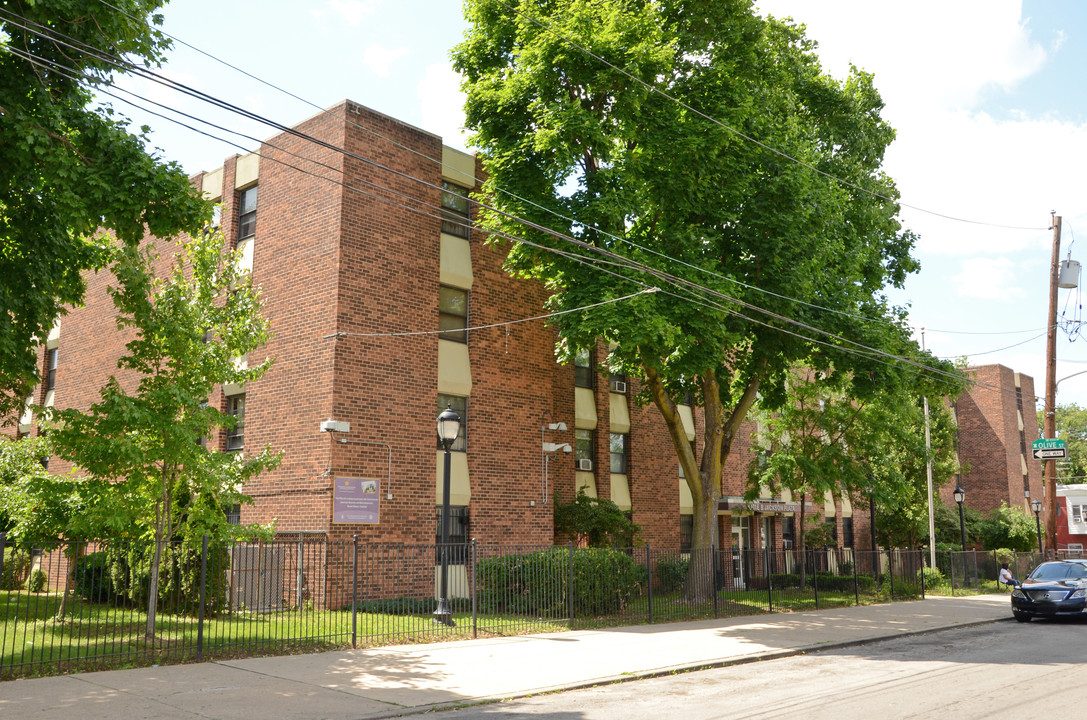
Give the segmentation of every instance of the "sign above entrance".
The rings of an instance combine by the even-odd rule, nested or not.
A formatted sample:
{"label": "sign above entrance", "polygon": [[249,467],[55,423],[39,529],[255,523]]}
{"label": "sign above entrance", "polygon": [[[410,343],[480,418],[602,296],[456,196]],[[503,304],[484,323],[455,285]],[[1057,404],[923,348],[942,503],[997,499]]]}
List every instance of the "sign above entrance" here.
{"label": "sign above entrance", "polygon": [[[801,512],[801,502],[786,501],[779,499],[759,499],[751,501],[747,501],[742,498],[729,497],[719,499],[718,509],[722,511],[748,511],[760,513],[785,513],[792,512],[797,513]],[[806,503],[809,510],[813,507],[811,501]]]}

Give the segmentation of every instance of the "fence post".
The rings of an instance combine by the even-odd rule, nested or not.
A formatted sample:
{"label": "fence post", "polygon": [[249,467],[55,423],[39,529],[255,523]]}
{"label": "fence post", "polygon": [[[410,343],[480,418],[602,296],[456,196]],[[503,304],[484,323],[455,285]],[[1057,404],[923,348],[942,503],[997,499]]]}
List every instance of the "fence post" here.
{"label": "fence post", "polygon": [[[710,570],[714,612],[714,617],[718,618],[718,599],[717,576],[717,571],[719,559],[718,553],[718,549],[716,545],[711,545],[711,565]],[[695,554],[692,549],[692,556]]]}
{"label": "fence post", "polygon": [[768,612],[773,613],[773,601],[772,594],[773,590],[771,566],[770,555],[771,551],[767,548],[763,548],[764,560],[764,571],[766,575],[768,594]]}
{"label": "fence post", "polygon": [[921,582],[921,591],[922,599],[926,598],[925,575],[924,571],[925,567],[924,553],[922,548],[917,551],[920,555],[919,559]]}
{"label": "fence post", "polygon": [[653,582],[651,560],[651,554],[650,545],[647,541],[645,546],[646,558],[647,578],[648,600],[648,620],[649,624],[653,624]]}
{"label": "fence post", "polygon": [[854,548],[852,555],[855,595],[855,605],[859,606],[859,585],[858,562],[857,550]]}
{"label": "fence post", "polygon": [[[208,544],[208,535],[204,533],[202,539],[199,606],[198,613],[197,644],[197,660],[202,662],[203,658],[204,629],[206,598],[207,552]],[[2,544],[0,544],[0,555],[2,555]]]}
{"label": "fence post", "polygon": [[[813,587],[815,608],[819,610],[818,578],[817,580],[815,548],[806,548],[807,553],[811,559],[810,563],[811,571],[810,575]],[[807,558],[804,559],[805,565],[809,564]]]}
{"label": "fence post", "polygon": [[3,572],[4,568],[4,555],[6,540],[6,532],[0,531],[0,587],[2,587],[3,578],[4,576]]}
{"label": "fence post", "polygon": [[352,562],[353,566],[352,583],[351,609],[352,615],[352,648],[357,648],[357,615],[359,598],[358,597],[358,537],[355,533],[353,536],[353,553]]}
{"label": "fence post", "polygon": [[892,549],[888,549],[888,563],[890,583],[890,596],[893,600],[895,596],[894,579],[894,571],[895,551]]}
{"label": "fence post", "polygon": [[568,542],[568,577],[567,594],[569,622],[572,629],[574,617],[574,564],[573,555],[575,548],[572,540]]}
{"label": "fence post", "polygon": [[477,573],[478,568],[477,561],[477,542],[476,538],[471,538],[470,542],[471,564],[472,571],[471,578],[472,629],[473,638],[478,638],[478,596]]}

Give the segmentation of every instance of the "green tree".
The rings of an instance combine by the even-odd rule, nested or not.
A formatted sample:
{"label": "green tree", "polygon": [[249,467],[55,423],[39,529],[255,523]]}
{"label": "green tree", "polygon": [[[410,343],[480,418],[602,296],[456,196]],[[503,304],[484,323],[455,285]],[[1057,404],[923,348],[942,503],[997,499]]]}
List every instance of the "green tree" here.
{"label": "green tree", "polygon": [[[1067,442],[1068,458],[1058,462],[1059,482],[1075,483],[1087,481],[1087,409],[1082,408],[1073,402],[1072,404],[1058,404],[1055,416],[1057,436]],[[1038,423],[1041,437],[1044,437],[1044,411],[1038,411]]]}
{"label": "green tree", "polygon": [[575,498],[569,503],[564,503],[556,491],[554,498],[554,524],[556,533],[568,535],[576,544],[584,544],[591,547],[631,546],[640,528],[612,500],[595,498],[586,495],[583,488],[579,488]]}
{"label": "green tree", "polygon": [[154,253],[129,246],[120,247],[112,269],[118,284],[109,291],[118,310],[118,327],[136,331],[118,367],[138,373],[139,383],[134,392],[128,392],[116,378],[111,378],[87,412],[71,409],[59,411],[50,437],[58,454],[74,463],[92,478],[105,482],[114,500],[106,505],[111,515],[99,518],[99,529],[121,531],[132,522],[145,530],[145,536],[153,541],[146,636],[154,639],[160,563],[165,542],[180,533],[194,539],[205,533],[217,538],[228,536],[233,530],[226,522],[223,506],[250,501],[240,490],[248,479],[279,464],[279,455],[266,449],[252,456],[214,451],[199,441],[217,427],[232,427],[236,419],[206,404],[216,384],[255,381],[268,370],[270,359],[251,368],[238,361],[265,342],[269,332],[248,273],[238,269],[239,253],[224,254],[221,234],[202,234],[183,243],[167,279],[154,276]]}
{"label": "green tree", "polygon": [[[563,360],[601,340],[617,344],[607,364],[644,381],[643,400],[656,404],[670,433],[694,499],[693,548],[715,545],[723,463],[756,396],[767,410],[782,406],[788,369],[795,365],[850,374],[857,379],[852,392],[868,395],[901,369],[870,353],[849,353],[851,341],[898,354],[920,355],[899,312],[889,307],[882,288],[899,284],[918,266],[910,254],[914,236],[899,225],[896,187],[879,169],[894,132],[880,117],[882,102],[868,74],[855,71],[843,82],[825,76],[801,29],[754,15],[747,0],[693,3],[682,0],[559,0],[545,4],[467,0],[469,32],[452,54],[467,94],[466,121],[487,172],[482,220],[494,239],[514,237],[506,265],[515,276],[540,279],[552,293],[547,304],[555,312]],[[705,425],[698,447],[687,440],[677,405],[689,392],[704,409]],[[836,339],[816,336],[739,303],[746,303],[830,332]],[[578,310],[652,285],[665,289],[623,302]],[[807,163],[803,166],[740,136],[741,132]]]}
{"label": "green tree", "polygon": [[94,0],[0,0],[0,420],[19,412],[39,377],[36,350],[66,306],[81,303],[85,290],[84,271],[100,269],[107,262],[109,242],[104,231],[130,246],[139,243],[147,229],[160,238],[198,230],[210,211],[178,164],[166,163],[146,150],[146,127],[138,134],[130,133],[127,122],[107,106],[93,106],[93,87],[124,71],[112,63],[158,66],[169,43],[156,28],[162,17],[153,13],[164,4],[161,0],[126,0],[121,11]]}
{"label": "green tree", "polygon": [[1003,501],[1001,507],[993,511],[980,525],[979,531],[985,549],[995,549],[1006,548],[1017,551],[1024,552],[1035,550],[1038,546],[1037,535],[1038,530],[1034,518],[1029,516],[1022,508],[1009,506]]}

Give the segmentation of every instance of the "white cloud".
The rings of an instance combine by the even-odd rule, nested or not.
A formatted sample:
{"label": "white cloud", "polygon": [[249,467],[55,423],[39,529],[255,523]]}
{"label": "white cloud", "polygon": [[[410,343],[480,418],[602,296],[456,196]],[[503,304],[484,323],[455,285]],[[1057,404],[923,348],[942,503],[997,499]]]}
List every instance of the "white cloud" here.
{"label": "white cloud", "polygon": [[350,25],[355,26],[360,25],[365,18],[373,14],[378,3],[378,0],[332,0],[327,4],[332,13],[338,16]]}
{"label": "white cloud", "polygon": [[465,95],[460,91],[460,77],[449,63],[438,63],[428,66],[418,88],[423,128],[441,136],[446,145],[462,149],[466,148],[466,137],[463,131]]}
{"label": "white cloud", "polygon": [[1011,300],[1024,297],[1023,289],[1014,285],[1018,272],[1018,265],[1005,257],[975,257],[963,261],[961,272],[953,278],[959,296],[995,300]]}
{"label": "white cloud", "polygon": [[390,74],[390,67],[400,58],[406,55],[408,51],[406,47],[401,47],[394,49],[389,49],[374,45],[366,48],[363,53],[363,61],[377,76],[386,77]]}

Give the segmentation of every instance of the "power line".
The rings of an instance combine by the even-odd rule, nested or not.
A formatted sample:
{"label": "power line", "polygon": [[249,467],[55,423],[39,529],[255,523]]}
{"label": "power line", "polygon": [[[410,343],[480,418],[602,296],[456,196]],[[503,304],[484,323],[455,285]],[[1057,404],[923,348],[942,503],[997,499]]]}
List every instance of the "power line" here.
{"label": "power line", "polygon": [[[728,301],[756,311],[761,312],[781,321],[797,325],[797,326],[812,332],[825,335],[839,343],[843,342],[857,347],[858,351],[821,341],[793,332],[787,331],[781,328],[753,319],[724,306],[714,303],[713,306],[720,310],[734,314],[741,318],[779,332],[785,332],[807,341],[828,346],[840,351],[863,355],[870,358],[878,355],[888,359],[911,364],[927,372],[934,372],[934,369],[912,361],[907,358],[880,351],[841,337],[787,317],[766,310],[750,303],[746,303],[723,293],[718,292],[659,270],[608,251],[602,249],[579,240],[574,239],[551,230],[510,215],[507,213],[503,213],[508,217],[527,226],[544,232],[557,239],[572,243],[586,250],[603,254],[611,258],[614,262],[608,263],[639,272],[646,272],[665,281],[678,286],[683,286],[687,292],[705,292],[716,296]],[[405,174],[394,171],[379,164],[330,144],[307,135],[288,127],[285,131],[304,140],[313,142],[319,145],[357,158],[385,170],[428,186],[436,188],[436,186]],[[198,96],[207,101],[225,108],[229,108],[238,113],[251,118],[270,125],[274,127],[286,127],[250,112],[236,107],[203,93],[198,93]],[[584,262],[584,258],[566,253],[559,252],[557,253],[571,259],[576,259],[580,262]],[[555,249],[530,243],[529,244],[551,252],[557,252]],[[667,292],[680,300],[692,301],[692,298],[688,297],[675,295]],[[510,239],[519,242],[528,242],[522,238],[518,238],[511,236],[506,236]],[[20,56],[35,62],[41,62],[29,56]],[[326,166],[338,173],[344,174],[344,171]],[[387,188],[369,183],[386,191],[394,192]],[[349,189],[358,190],[343,183],[338,183]],[[598,258],[592,262],[596,265],[602,261]],[[183,88],[186,87],[178,83],[172,83],[171,81],[170,85],[177,85]],[[84,75],[83,77],[92,81],[97,81],[97,78],[88,78]],[[618,276],[629,282],[631,279],[624,276]],[[942,373],[947,376],[952,377],[955,376],[950,373]],[[299,170],[301,169],[286,163],[282,163]],[[416,198],[410,198],[416,202],[423,202]],[[336,182],[330,178],[321,178],[329,181]],[[386,198],[378,198],[385,202],[389,202]],[[160,117],[176,122],[171,118],[166,118],[160,115]],[[190,89],[186,89],[186,94],[191,94]],[[146,74],[154,76],[154,73],[147,72]],[[416,213],[419,210],[408,208]],[[300,156],[294,155],[301,159],[305,159]],[[432,214],[431,217],[440,217]],[[118,97],[111,94],[110,97]],[[234,131],[225,130],[229,133]],[[207,133],[203,134],[213,137]],[[309,160],[312,163],[317,161]],[[207,121],[200,120],[202,123]],[[97,50],[92,47],[91,50]],[[175,110],[171,109],[175,112],[180,112]],[[699,302],[700,305],[705,303]],[[274,160],[278,162],[283,161]]]}

